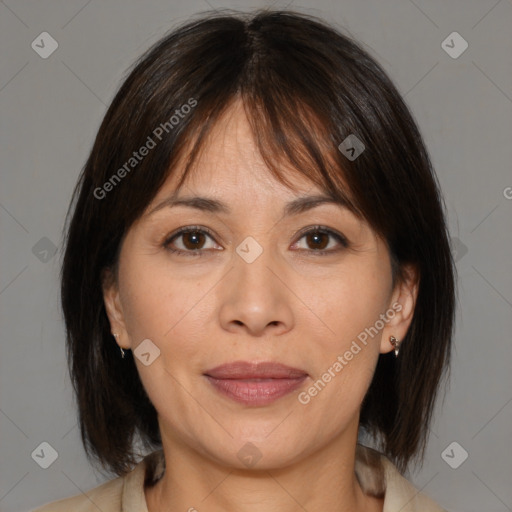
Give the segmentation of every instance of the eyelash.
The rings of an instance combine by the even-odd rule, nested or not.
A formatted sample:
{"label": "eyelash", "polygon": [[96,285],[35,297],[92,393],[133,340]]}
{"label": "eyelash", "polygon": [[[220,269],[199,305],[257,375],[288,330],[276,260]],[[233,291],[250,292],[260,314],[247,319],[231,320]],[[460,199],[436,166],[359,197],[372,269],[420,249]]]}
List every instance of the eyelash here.
{"label": "eyelash", "polygon": [[[208,235],[214,240],[213,233],[207,228],[196,226],[189,226],[178,229],[179,230],[167,236],[161,246],[167,251],[174,254],[195,257],[202,257],[204,254],[202,249],[185,251],[180,249],[174,249],[170,247],[170,244],[181,235],[187,233],[199,233]],[[348,240],[342,235],[325,226],[317,225],[308,228],[300,233],[297,242],[307,235],[313,233],[319,233],[329,235],[336,239],[344,248],[348,248],[349,244]],[[321,256],[331,254],[339,251],[343,249],[315,250],[302,249],[299,251],[306,251],[314,253],[317,256]]]}

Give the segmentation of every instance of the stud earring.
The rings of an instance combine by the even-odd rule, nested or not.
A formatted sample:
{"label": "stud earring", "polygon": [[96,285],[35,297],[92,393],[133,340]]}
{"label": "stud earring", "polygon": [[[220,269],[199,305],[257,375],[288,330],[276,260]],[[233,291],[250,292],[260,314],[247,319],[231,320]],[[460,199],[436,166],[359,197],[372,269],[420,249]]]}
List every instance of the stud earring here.
{"label": "stud earring", "polygon": [[[122,347],[118,347],[120,348],[121,355],[123,359],[125,357],[125,353]],[[113,333],[114,338],[115,337],[117,343],[117,340],[119,336],[119,334],[117,333]]]}
{"label": "stud earring", "polygon": [[401,343],[398,339],[393,336],[390,336],[389,341],[390,339],[390,342],[393,346],[394,347],[395,357],[398,357],[400,345]]}

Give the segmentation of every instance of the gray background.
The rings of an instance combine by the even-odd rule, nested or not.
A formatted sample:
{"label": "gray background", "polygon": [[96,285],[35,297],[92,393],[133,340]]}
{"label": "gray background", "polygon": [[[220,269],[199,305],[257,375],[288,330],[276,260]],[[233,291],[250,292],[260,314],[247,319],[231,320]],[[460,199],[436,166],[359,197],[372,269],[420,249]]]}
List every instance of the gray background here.
{"label": "gray background", "polygon": [[[512,290],[511,254],[512,174],[512,0],[358,0],[330,0],[265,3],[215,0],[167,1],[76,0],[0,1],[1,76],[0,81],[1,157],[0,217],[1,228],[0,265],[1,342],[0,395],[0,511],[6,512],[27,510],[53,500],[85,491],[106,480],[89,466],[80,443],[64,352],[64,331],[59,309],[58,280],[59,253],[52,256],[52,248],[62,246],[61,231],[71,192],[103,115],[127,68],[142,51],[190,15],[210,8],[230,7],[245,10],[262,6],[289,7],[333,21],[338,27],[358,39],[391,75],[413,112],[422,131],[444,191],[458,269],[460,298],[452,376],[444,404],[439,403],[423,469],[408,476],[414,483],[450,511],[512,511],[512,378],[511,374]],[[30,46],[43,30],[49,32],[60,46],[48,59],[42,59]],[[58,452],[58,459],[47,469],[42,469],[30,455],[45,440]],[[457,59],[447,55],[441,43],[456,30],[470,45]],[[469,456],[457,469],[451,468],[463,459],[463,448]],[[460,44],[447,42],[457,50]],[[453,441],[459,444],[445,451]]]}

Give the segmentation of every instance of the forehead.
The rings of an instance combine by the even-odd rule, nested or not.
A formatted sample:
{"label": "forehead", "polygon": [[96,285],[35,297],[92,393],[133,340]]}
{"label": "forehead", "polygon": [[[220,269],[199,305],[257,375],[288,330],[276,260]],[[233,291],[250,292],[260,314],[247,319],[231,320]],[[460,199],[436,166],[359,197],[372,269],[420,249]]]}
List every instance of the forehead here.
{"label": "forehead", "polygon": [[252,130],[241,100],[235,100],[215,122],[201,145],[198,153],[185,178],[181,187],[176,188],[191,150],[192,142],[184,148],[180,162],[175,166],[157,195],[156,200],[163,194],[180,190],[184,192],[214,192],[225,196],[263,193],[287,197],[305,193],[322,193],[321,189],[310,179],[286,162],[284,158],[279,167],[280,173],[284,174],[290,186],[286,186],[274,177],[259,150]]}

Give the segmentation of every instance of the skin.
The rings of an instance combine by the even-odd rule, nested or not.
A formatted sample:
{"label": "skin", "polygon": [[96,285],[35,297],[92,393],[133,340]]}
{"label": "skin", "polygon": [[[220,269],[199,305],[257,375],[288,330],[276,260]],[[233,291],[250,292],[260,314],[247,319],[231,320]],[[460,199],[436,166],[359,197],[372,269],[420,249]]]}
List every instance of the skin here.
{"label": "skin", "polygon": [[[169,177],[143,215],[128,231],[121,248],[117,280],[104,285],[104,298],[113,333],[119,333],[118,345],[133,350],[147,337],[160,349],[160,355],[148,367],[134,357],[143,384],[158,413],[166,464],[165,476],[153,487],[144,489],[149,512],[197,509],[212,512],[289,512],[301,510],[354,511],[382,511],[383,500],[364,495],[355,477],[354,464],[361,403],[370,384],[379,354],[393,349],[388,337],[403,339],[411,322],[417,291],[417,277],[410,268],[409,279],[392,287],[390,259],[386,245],[365,222],[337,204],[324,204],[288,218],[282,215],[284,204],[298,197],[322,192],[303,176],[289,175],[296,189],[291,190],[273,179],[257,150],[241,103],[235,102],[215,127],[180,196],[211,196],[227,204],[232,212],[215,214],[183,206],[167,207],[148,213],[175,190],[176,174]],[[255,361],[277,361],[306,371],[309,376],[299,390],[258,408],[239,404],[217,393],[202,373],[220,364],[236,360]],[[365,347],[305,406],[298,401],[297,394],[308,389],[350,346],[353,340],[397,302],[403,307]],[[176,237],[170,247],[190,251],[182,255],[168,252],[163,245],[166,238],[182,226],[209,227],[214,236],[204,235],[200,244],[202,256],[195,255],[190,234]],[[247,236],[253,237],[264,250],[254,262],[248,264],[235,250]],[[318,240],[300,233],[301,229],[319,224],[347,237],[349,248],[326,234]],[[253,468],[246,467],[236,455],[247,442],[255,444],[262,456]],[[332,251],[324,255],[315,254],[318,248]]]}

